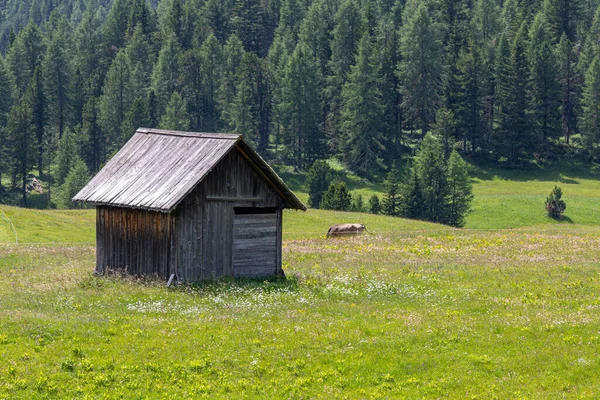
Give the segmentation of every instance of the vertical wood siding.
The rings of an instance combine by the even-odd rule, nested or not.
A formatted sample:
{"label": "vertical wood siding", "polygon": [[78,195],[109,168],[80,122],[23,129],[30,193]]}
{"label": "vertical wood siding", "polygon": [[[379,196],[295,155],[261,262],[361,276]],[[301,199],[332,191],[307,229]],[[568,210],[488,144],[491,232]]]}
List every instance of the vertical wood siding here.
{"label": "vertical wood siding", "polygon": [[170,273],[170,265],[169,261],[172,218],[170,214],[132,209],[101,206],[97,208],[97,272],[104,273],[107,269],[122,270],[133,275],[155,275],[167,278]]}

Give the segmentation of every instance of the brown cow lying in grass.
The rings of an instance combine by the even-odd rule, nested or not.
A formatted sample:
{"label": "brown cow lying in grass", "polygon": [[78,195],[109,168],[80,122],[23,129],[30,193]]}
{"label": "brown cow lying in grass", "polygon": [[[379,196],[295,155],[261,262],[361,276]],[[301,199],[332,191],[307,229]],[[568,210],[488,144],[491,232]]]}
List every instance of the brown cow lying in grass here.
{"label": "brown cow lying in grass", "polygon": [[338,224],[330,227],[327,233],[327,237],[334,236],[357,235],[361,235],[366,229],[364,224]]}

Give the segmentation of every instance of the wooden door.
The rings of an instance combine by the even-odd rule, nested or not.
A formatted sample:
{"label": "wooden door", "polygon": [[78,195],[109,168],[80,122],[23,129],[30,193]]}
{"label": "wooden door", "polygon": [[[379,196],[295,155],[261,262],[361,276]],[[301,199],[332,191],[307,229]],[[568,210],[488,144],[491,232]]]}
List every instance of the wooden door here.
{"label": "wooden door", "polygon": [[276,274],[277,270],[277,217],[275,212],[255,213],[240,213],[236,212],[234,216],[233,233],[233,269],[235,277],[248,277],[271,276]]}

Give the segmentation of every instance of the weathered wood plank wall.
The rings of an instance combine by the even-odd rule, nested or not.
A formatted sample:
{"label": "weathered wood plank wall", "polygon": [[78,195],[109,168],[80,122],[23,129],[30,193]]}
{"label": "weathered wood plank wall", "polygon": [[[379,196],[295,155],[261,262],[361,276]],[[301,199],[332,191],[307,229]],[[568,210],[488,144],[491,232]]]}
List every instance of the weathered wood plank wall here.
{"label": "weathered wood plank wall", "polygon": [[170,275],[170,264],[169,260],[171,243],[172,218],[171,214],[134,209],[102,206],[97,208],[97,262],[96,271],[103,274],[107,269],[122,270],[133,275],[155,275],[166,278]]}
{"label": "weathered wood plank wall", "polygon": [[[176,262],[178,279],[185,281],[194,281],[234,275],[233,254],[233,238],[234,208],[239,207],[253,207],[282,209],[283,199],[254,170],[247,160],[236,150],[232,150],[184,200],[174,212],[175,225],[173,258]],[[280,270],[281,261],[274,260]]]}

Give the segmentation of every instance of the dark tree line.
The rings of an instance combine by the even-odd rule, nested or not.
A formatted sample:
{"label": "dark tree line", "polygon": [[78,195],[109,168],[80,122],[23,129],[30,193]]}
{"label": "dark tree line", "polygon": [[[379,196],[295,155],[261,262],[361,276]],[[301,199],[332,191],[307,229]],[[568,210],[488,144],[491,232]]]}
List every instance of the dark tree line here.
{"label": "dark tree line", "polygon": [[[350,170],[366,178],[383,175],[430,132],[438,137],[447,158],[455,148],[472,160],[487,159],[507,167],[519,167],[533,160],[551,160],[568,150],[594,161],[600,160],[600,0],[453,0],[25,0],[1,0],[0,5],[0,48],[4,54],[0,67],[0,202],[12,196],[26,205],[28,175],[33,173],[60,192],[70,171],[77,172],[80,178],[95,173],[140,126],[241,133],[268,159],[306,170],[318,159],[336,155]],[[62,157],[68,144],[71,157]]]}

